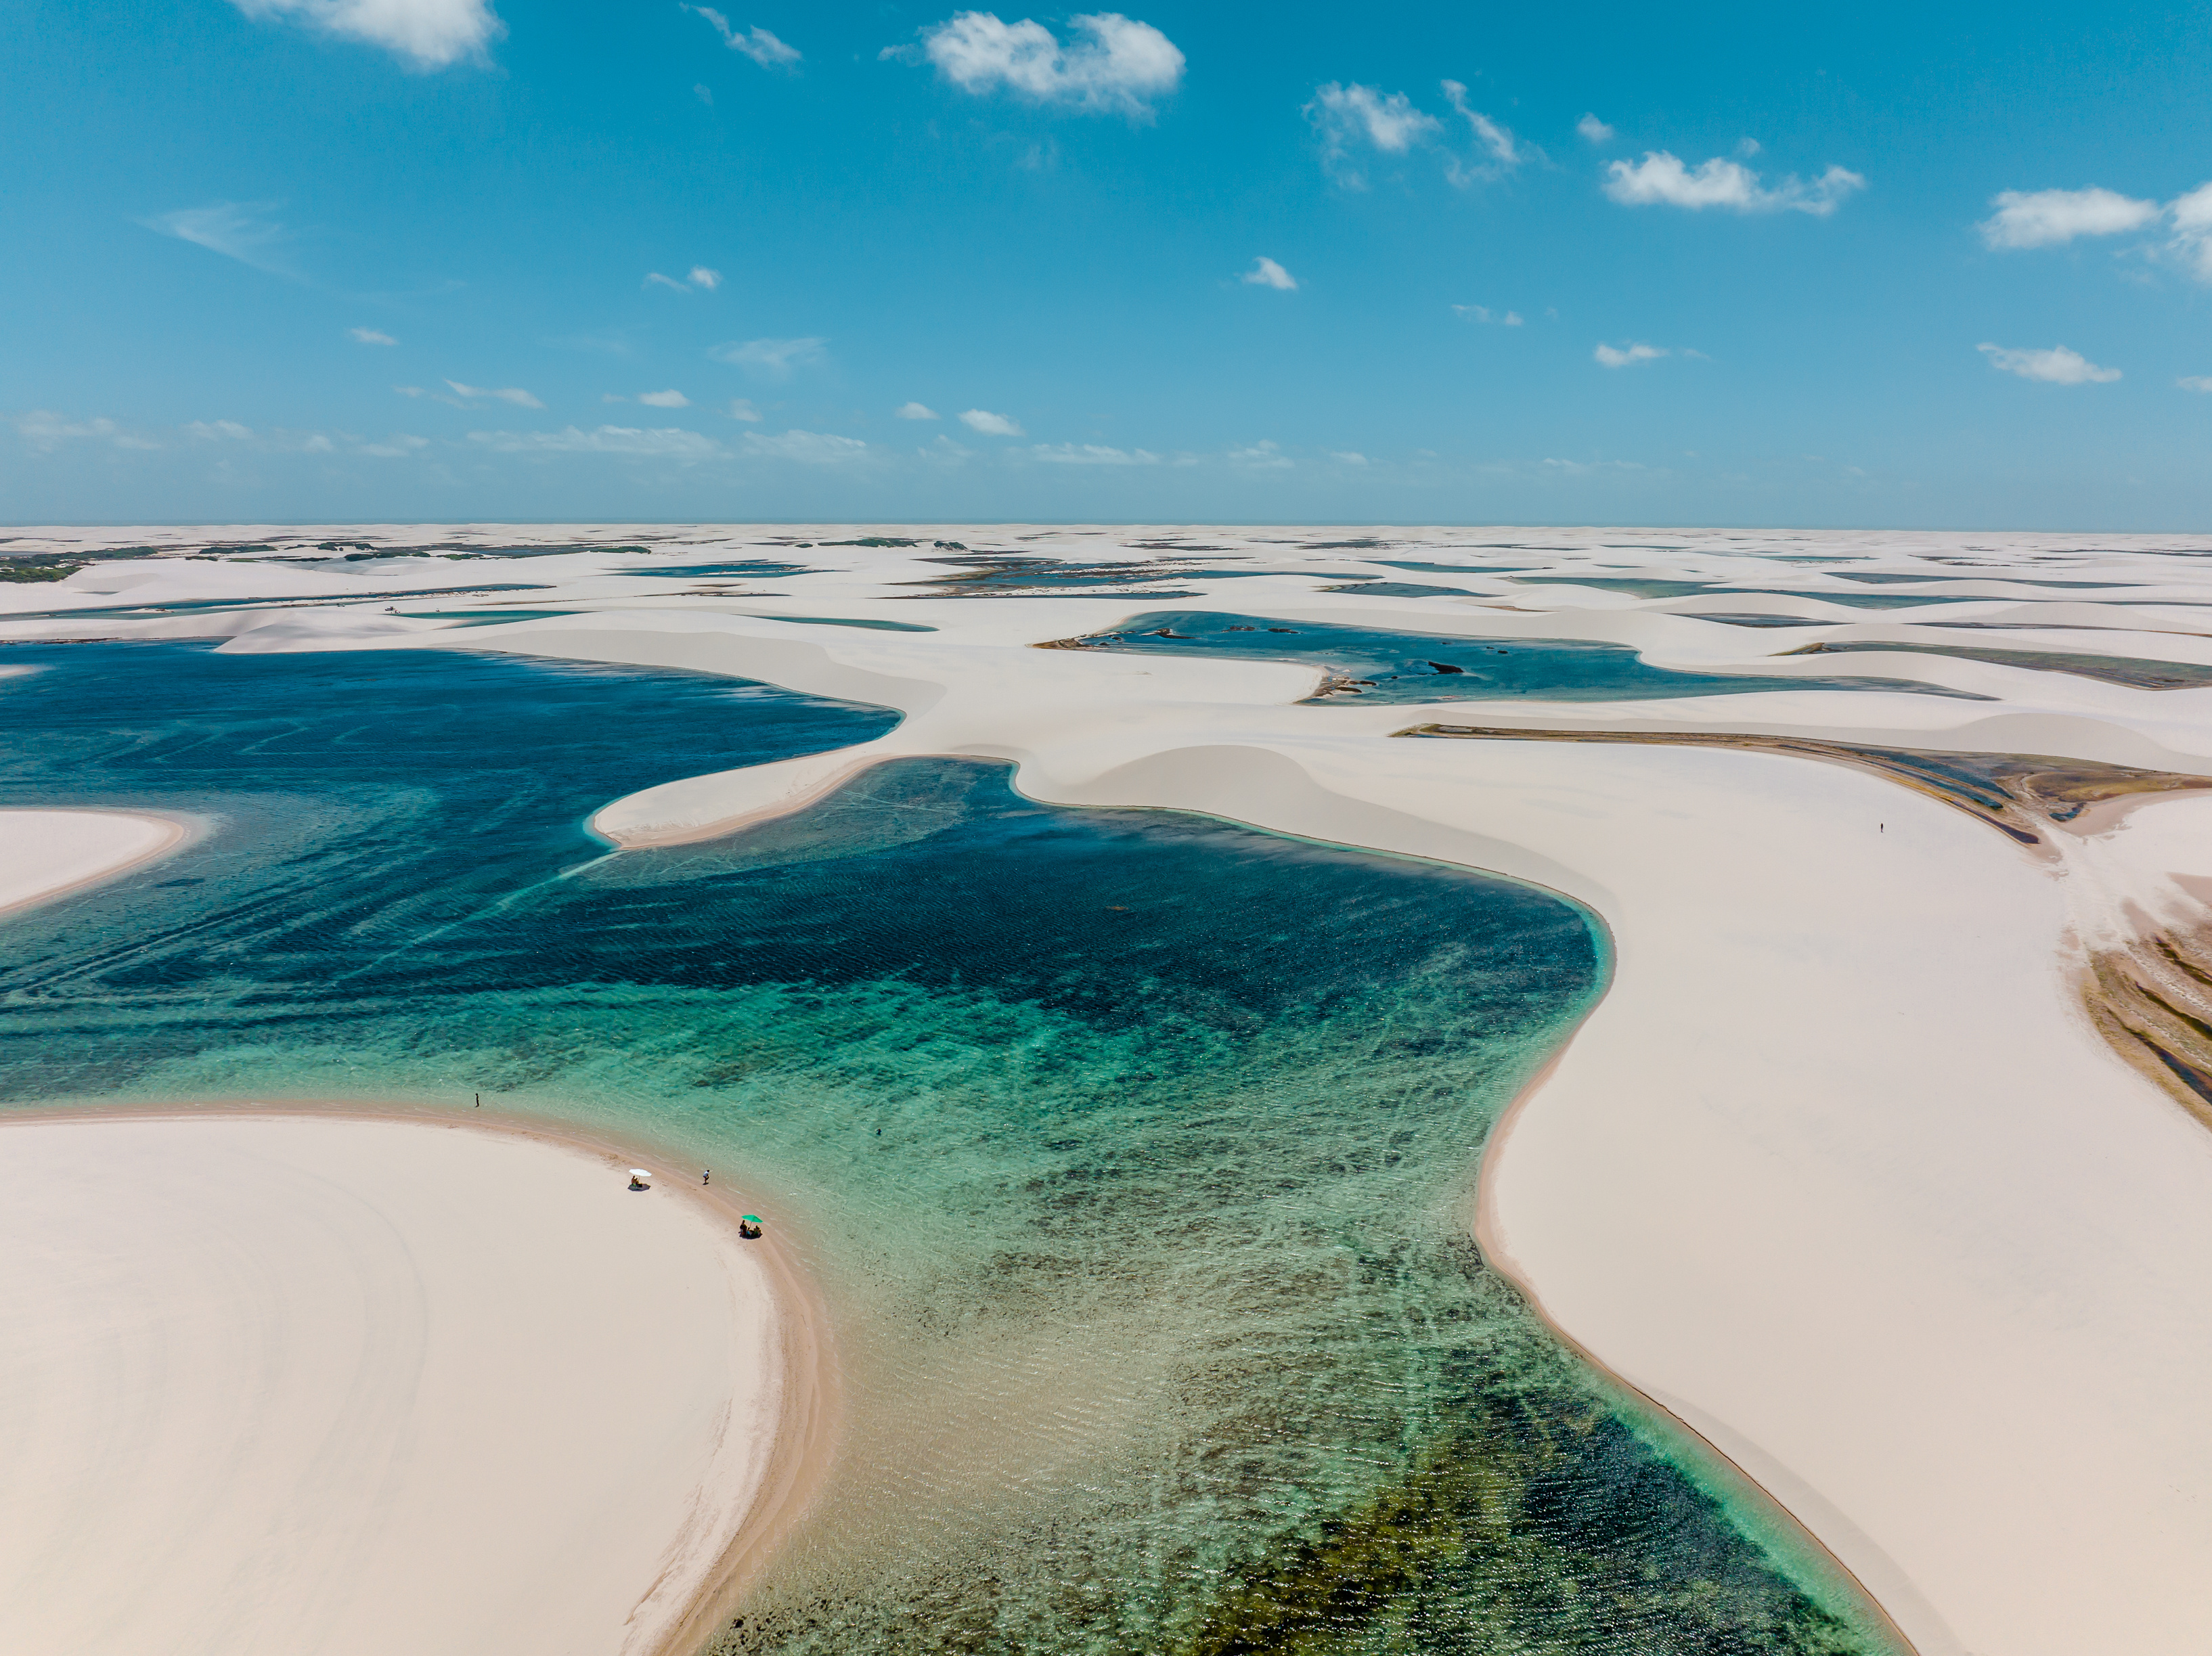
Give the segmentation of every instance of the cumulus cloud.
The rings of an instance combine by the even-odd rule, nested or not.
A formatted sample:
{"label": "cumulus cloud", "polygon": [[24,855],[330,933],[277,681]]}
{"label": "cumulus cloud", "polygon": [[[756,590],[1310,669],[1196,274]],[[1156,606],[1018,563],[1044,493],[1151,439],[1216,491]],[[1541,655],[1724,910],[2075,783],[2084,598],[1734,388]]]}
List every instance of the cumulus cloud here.
{"label": "cumulus cloud", "polygon": [[906,420],[934,421],[940,417],[936,412],[920,402],[909,401],[895,410],[895,417]]}
{"label": "cumulus cloud", "polygon": [[1254,268],[1242,275],[1241,281],[1246,284],[1259,285],[1282,291],[1291,291],[1298,288],[1299,283],[1285,268],[1273,258],[1264,256],[1255,258]]}
{"label": "cumulus cloud", "polygon": [[1229,450],[1226,458],[1233,464],[1264,470],[1291,468],[1295,464],[1290,458],[1281,453],[1278,445],[1273,440],[1262,440],[1247,446]]}
{"label": "cumulus cloud", "polygon": [[[448,379],[444,382],[457,397],[471,401],[491,398],[505,401],[524,408],[543,409],[544,405],[528,391],[515,387],[495,389],[475,387]],[[401,388],[406,394],[417,395],[422,393],[409,388]]]}
{"label": "cumulus cloud", "polygon": [[1594,113],[1585,113],[1577,123],[1576,130],[1586,141],[1595,145],[1603,145],[1610,143],[1615,136],[1615,129],[1601,119]]}
{"label": "cumulus cloud", "polygon": [[635,400],[641,405],[660,408],[682,408],[690,406],[690,399],[678,390],[670,389],[663,391],[639,393]]}
{"label": "cumulus cloud", "polygon": [[2072,191],[2054,189],[2029,192],[2006,191],[1992,199],[1995,214],[1978,226],[1986,244],[1995,249],[2021,249],[2064,244],[2077,237],[2109,235],[2136,229],[2157,217],[2160,209],[2154,202],[2130,198],[2100,187]]}
{"label": "cumulus cloud", "polygon": [[788,338],[762,338],[742,342],[729,342],[711,347],[707,354],[712,360],[744,369],[762,379],[779,381],[789,379],[796,368],[821,361],[825,355],[826,339],[817,337]]}
{"label": "cumulus cloud", "polygon": [[1441,121],[1417,107],[1405,93],[1383,94],[1375,87],[1331,82],[1319,88],[1304,112],[1321,138],[1323,167],[1341,184],[1355,189],[1366,187],[1364,173],[1351,157],[1364,148],[1389,155],[1406,154],[1417,144],[1429,142],[1442,131]]}
{"label": "cumulus cloud", "polygon": [[363,344],[382,346],[395,346],[398,342],[392,337],[378,330],[357,326],[348,329],[348,336],[356,342]]}
{"label": "cumulus cloud", "polygon": [[[969,11],[921,31],[920,57],[933,64],[945,81],[979,96],[1002,88],[1038,102],[1093,112],[1119,112],[1137,119],[1150,119],[1152,102],[1177,88],[1185,66],[1185,57],[1164,33],[1151,25],[1113,12],[1070,17],[1071,40],[1064,45],[1046,27],[1030,19],[1008,25],[994,14]],[[880,56],[911,59],[913,48],[891,47]]]}
{"label": "cumulus cloud", "polygon": [[1368,458],[1362,453],[1356,452],[1331,452],[1329,458],[1341,464],[1363,467],[1369,464]]}
{"label": "cumulus cloud", "polygon": [[254,435],[251,428],[240,423],[227,420],[211,422],[195,421],[186,424],[183,428],[187,434],[200,440],[248,440]]}
{"label": "cumulus cloud", "polygon": [[1594,359],[1611,370],[1662,359],[1671,354],[1668,349],[1638,343],[1620,349],[1601,342],[1595,349]]}
{"label": "cumulus cloud", "polygon": [[701,265],[696,265],[689,271],[688,279],[692,285],[706,291],[712,291],[719,288],[723,279],[720,271]]}
{"label": "cumulus cloud", "polygon": [[972,409],[963,412],[958,416],[962,422],[979,434],[1016,438],[1024,434],[1022,428],[1009,416],[978,409]]}
{"label": "cumulus cloud", "polygon": [[1027,452],[1036,460],[1055,464],[1100,465],[1160,464],[1161,456],[1140,449],[1128,450],[1097,445],[1078,445],[1065,443],[1059,445],[1035,445]]}
{"label": "cumulus cloud", "polygon": [[284,252],[292,237],[283,227],[265,216],[278,204],[273,203],[223,203],[175,211],[139,221],[143,227],[195,245],[270,274],[292,276],[295,273]]}
{"label": "cumulus cloud", "polygon": [[2186,264],[2198,280],[2212,283],[2212,181],[2176,198],[2166,209],[2173,229],[2169,248]]}
{"label": "cumulus cloud", "polygon": [[647,429],[603,425],[588,431],[572,426],[551,432],[482,431],[468,433],[469,440],[493,452],[506,453],[599,453],[673,459],[690,463],[725,454],[722,446],[704,435],[680,428]]}
{"label": "cumulus cloud", "polygon": [[864,441],[835,434],[823,434],[796,428],[772,436],[758,433],[745,433],[744,442],[746,455],[815,464],[839,464],[860,459],[867,454],[867,445]]}
{"label": "cumulus cloud", "polygon": [[2212,376],[2186,376],[2177,379],[2176,384],[2181,388],[2202,393],[2212,393]]}
{"label": "cumulus cloud", "polygon": [[770,69],[787,69],[801,61],[802,54],[764,28],[757,26],[742,33],[734,29],[722,13],[708,6],[686,5],[681,8],[703,18],[714,28],[730,49],[742,53],[761,66]]}
{"label": "cumulus cloud", "polygon": [[1865,187],[1864,177],[1834,165],[1809,184],[1790,174],[1771,189],[1763,185],[1759,173],[1730,159],[1713,158],[1692,169],[1669,152],[1647,152],[1641,162],[1612,161],[1605,170],[1604,193],[1619,203],[1633,206],[1663,204],[1698,210],[1714,207],[1745,213],[1795,210],[1825,218],[1850,195]]}
{"label": "cumulus cloud", "polygon": [[[1333,82],[1319,87],[1304,112],[1321,138],[1322,166],[1336,181],[1348,188],[1366,188],[1366,176],[1357,157],[1368,149],[1382,155],[1401,155],[1421,148],[1442,147],[1443,122],[1416,106],[1406,93],[1382,94],[1376,87]],[[1447,148],[1443,154],[1445,175],[1452,184],[1462,187],[1497,178],[1521,164],[1529,155],[1510,131],[1466,104],[1466,86],[1447,79],[1440,84],[1449,104],[1468,124],[1475,146],[1473,155],[1466,159]]]}
{"label": "cumulus cloud", "polygon": [[232,0],[246,15],[258,20],[290,20],[329,34],[385,47],[420,70],[440,69],[464,58],[482,58],[486,46],[505,32],[486,0]]}
{"label": "cumulus cloud", "polygon": [[2046,349],[2004,348],[1985,342],[1977,346],[1996,369],[2032,380],[2063,385],[2112,382],[2122,378],[2121,370],[2100,367],[2062,344]]}
{"label": "cumulus cloud", "polygon": [[1481,324],[1515,327],[1524,325],[1524,318],[1510,309],[1500,313],[1483,306],[1454,304],[1451,307],[1455,312],[1471,321]]}

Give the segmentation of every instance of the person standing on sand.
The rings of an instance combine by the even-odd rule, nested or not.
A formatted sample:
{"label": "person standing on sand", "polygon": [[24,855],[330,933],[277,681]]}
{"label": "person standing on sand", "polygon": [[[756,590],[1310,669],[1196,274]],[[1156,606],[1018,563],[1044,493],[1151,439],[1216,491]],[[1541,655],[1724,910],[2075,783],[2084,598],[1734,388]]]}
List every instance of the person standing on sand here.
{"label": "person standing on sand", "polygon": [[702,1186],[710,1184],[711,1179],[711,1169],[703,1169],[702,1180]]}

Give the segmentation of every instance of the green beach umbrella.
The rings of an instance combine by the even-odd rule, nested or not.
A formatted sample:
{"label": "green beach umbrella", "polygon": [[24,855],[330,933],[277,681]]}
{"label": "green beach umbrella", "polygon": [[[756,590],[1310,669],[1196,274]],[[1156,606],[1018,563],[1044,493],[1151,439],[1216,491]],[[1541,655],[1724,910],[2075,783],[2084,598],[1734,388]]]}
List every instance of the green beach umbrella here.
{"label": "green beach umbrella", "polygon": [[761,1222],[758,1216],[748,1214],[741,1216],[744,1222],[757,1224]]}

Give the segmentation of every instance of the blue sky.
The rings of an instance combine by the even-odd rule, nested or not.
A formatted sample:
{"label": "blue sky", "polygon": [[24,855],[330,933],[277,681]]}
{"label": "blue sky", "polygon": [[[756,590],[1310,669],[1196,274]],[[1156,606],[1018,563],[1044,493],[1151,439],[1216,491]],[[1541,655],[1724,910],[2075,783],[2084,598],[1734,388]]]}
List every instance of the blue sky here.
{"label": "blue sky", "polygon": [[1,18],[10,258],[0,270],[0,519],[34,521],[911,519],[1832,525],[2204,530],[2212,509],[2212,10],[2044,6],[1521,9],[1146,3],[1127,14],[624,0],[170,0],[131,8],[21,0]]}

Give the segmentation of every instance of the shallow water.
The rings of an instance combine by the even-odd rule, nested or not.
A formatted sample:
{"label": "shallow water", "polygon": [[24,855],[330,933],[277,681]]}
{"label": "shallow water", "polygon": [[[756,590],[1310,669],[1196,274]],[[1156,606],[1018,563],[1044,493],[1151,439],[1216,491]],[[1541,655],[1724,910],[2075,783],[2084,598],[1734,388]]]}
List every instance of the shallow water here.
{"label": "shallow water", "polygon": [[891,716],[726,680],[428,652],[240,657],[167,643],[9,650],[38,673],[0,681],[0,803],[160,804],[217,818],[207,841],[125,881],[0,923],[0,1098],[489,1095],[514,1109],[648,1135],[710,1165],[798,1240],[839,1312],[850,1425],[838,1479],[726,1641],[743,1651],[1846,1653],[1882,1647],[1806,1562],[1762,1541],[1759,1514],[1678,1469],[1484,1267],[1465,1231],[1473,1158],[1494,1113],[1587,1007],[1604,970],[1601,938],[1563,901],[1486,877],[1287,840],[1197,816],[1044,807],[1013,794],[1001,766],[941,760],[885,765],[805,815],[713,845],[603,857],[579,820],[611,796],[674,776],[866,740]]}
{"label": "shallow water", "polygon": [[1155,611],[1134,617],[1113,632],[1091,635],[1075,642],[1080,648],[1182,654],[1221,652],[1319,667],[1337,680],[1310,701],[1400,703],[1523,697],[1561,701],[1642,700],[1778,690],[1826,689],[1896,691],[1956,696],[1966,695],[1911,679],[1693,672],[1652,666],[1629,646],[1584,640],[1453,636],[1200,611]]}

